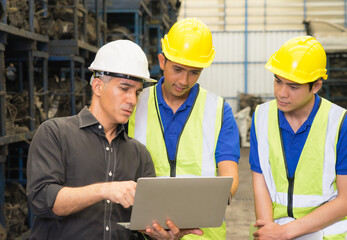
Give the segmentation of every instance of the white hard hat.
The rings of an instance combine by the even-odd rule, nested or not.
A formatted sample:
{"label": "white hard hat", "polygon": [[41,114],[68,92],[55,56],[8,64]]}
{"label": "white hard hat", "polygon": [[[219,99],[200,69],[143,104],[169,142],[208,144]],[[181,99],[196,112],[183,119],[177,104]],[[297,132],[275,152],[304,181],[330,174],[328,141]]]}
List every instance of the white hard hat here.
{"label": "white hard hat", "polygon": [[90,83],[91,85],[96,73],[96,76],[105,75],[124,78],[144,82],[156,82],[156,80],[150,78],[150,75],[148,69],[148,62],[145,54],[141,48],[136,44],[129,40],[117,40],[108,43],[101,47],[96,54],[94,61],[91,64],[88,69],[94,72],[91,78]]}

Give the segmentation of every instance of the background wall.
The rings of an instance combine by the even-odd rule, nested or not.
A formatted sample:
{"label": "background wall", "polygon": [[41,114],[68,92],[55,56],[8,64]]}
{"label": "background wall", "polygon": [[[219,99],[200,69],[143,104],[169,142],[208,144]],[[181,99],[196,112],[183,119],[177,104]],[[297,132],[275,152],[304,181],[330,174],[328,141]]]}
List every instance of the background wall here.
{"label": "background wall", "polygon": [[268,59],[284,42],[293,37],[306,34],[306,29],[304,21],[317,20],[327,21],[345,28],[347,23],[346,18],[347,0],[333,0],[329,1],[317,0],[206,0],[182,0],[181,8],[179,14],[179,19],[186,17],[197,17],[208,25],[212,31],[216,54],[215,60],[210,67],[204,70],[199,81],[202,86],[226,98],[235,112],[239,110],[239,93],[255,94],[264,98],[271,98],[273,94],[273,74],[265,69],[264,65]]}

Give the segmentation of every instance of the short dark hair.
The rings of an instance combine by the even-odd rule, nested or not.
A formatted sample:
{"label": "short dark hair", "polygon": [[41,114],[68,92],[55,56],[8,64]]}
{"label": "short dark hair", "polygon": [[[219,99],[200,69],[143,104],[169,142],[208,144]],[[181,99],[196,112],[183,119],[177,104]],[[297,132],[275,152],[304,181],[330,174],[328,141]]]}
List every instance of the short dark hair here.
{"label": "short dark hair", "polygon": [[161,54],[163,55],[165,59],[165,64],[168,60],[168,59],[163,52]]}

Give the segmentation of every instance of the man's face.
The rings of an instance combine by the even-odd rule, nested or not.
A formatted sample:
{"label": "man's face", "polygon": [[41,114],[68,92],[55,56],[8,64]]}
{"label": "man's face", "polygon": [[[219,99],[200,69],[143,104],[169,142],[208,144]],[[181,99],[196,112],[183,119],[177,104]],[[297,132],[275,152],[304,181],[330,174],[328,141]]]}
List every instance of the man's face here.
{"label": "man's face", "polygon": [[159,58],[160,67],[163,71],[164,77],[165,79],[163,85],[163,94],[169,95],[173,97],[184,98],[188,97],[190,89],[194,86],[198,79],[203,69],[201,68],[192,67],[173,62],[167,59],[160,53]]}
{"label": "man's face", "polygon": [[314,84],[313,88],[310,90],[308,83],[304,84],[299,84],[295,82],[291,81],[279,76],[275,75],[274,84],[274,93],[277,103],[279,109],[284,112],[292,112],[304,108],[310,101],[314,100],[313,95],[320,89],[321,85],[319,86],[317,85],[321,84],[321,81]]}
{"label": "man's face", "polygon": [[102,82],[100,83],[102,84],[100,93],[99,98],[100,107],[103,114],[108,120],[111,123],[119,124],[123,124],[127,122],[134,109],[135,106],[138,100],[138,96],[143,88],[143,83],[135,81],[126,79],[114,77],[108,81]]}

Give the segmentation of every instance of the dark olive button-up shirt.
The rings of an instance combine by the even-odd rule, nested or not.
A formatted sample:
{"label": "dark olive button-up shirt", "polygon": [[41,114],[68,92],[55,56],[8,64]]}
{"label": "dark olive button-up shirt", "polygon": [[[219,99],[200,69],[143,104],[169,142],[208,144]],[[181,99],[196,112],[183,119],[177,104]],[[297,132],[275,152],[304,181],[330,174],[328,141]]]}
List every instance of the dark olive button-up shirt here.
{"label": "dark olive button-up shirt", "polygon": [[27,171],[27,196],[32,211],[36,217],[29,239],[47,239],[51,240],[60,239],[64,240],[73,239],[131,239],[131,232],[120,226],[116,222],[130,222],[131,208],[126,209],[119,205],[106,200],[97,203],[83,210],[65,217],[58,217],[53,213],[52,208],[58,192],[63,186],[74,187],[79,187],[101,182],[136,180],[140,177],[155,176],[155,170],[149,153],[145,147],[137,141],[127,136],[122,125],[118,127],[116,137],[109,143],[105,135],[103,127],[86,107],[77,115],[68,117],[51,119],[41,124],[36,133],[29,148]]}

